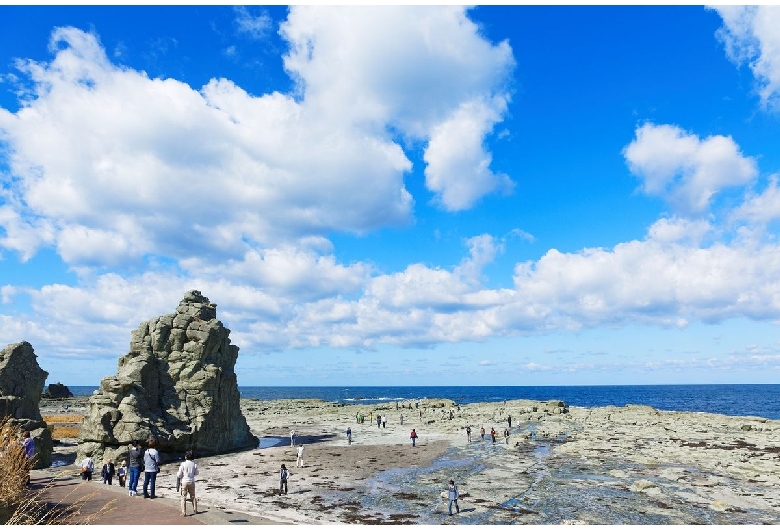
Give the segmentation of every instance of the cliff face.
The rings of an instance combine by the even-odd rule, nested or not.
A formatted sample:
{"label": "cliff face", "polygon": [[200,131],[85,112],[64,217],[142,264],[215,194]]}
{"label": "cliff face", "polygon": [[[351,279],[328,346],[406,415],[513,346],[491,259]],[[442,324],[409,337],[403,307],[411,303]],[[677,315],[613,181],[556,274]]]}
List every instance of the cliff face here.
{"label": "cliff face", "polygon": [[155,318],[141,324],[132,334],[129,353],[119,358],[117,375],[102,379],[99,390],[91,397],[79,438],[78,459],[90,454],[97,462],[107,458],[121,461],[131,440],[145,441],[152,435],[158,440],[158,451],[179,457],[186,449],[194,449],[198,455],[213,454],[257,446],[257,440],[251,433],[239,405],[240,396],[234,370],[239,348],[229,342],[229,331],[216,317],[216,306],[198,291],[188,291],[174,313]]}
{"label": "cliff face", "polygon": [[51,435],[40,414],[39,405],[42,392],[48,373],[40,368],[32,346],[28,341],[9,345],[0,352],[0,418],[10,417],[10,422],[22,431],[29,430],[35,442],[36,452],[36,461],[35,468],[49,467],[53,445]]}

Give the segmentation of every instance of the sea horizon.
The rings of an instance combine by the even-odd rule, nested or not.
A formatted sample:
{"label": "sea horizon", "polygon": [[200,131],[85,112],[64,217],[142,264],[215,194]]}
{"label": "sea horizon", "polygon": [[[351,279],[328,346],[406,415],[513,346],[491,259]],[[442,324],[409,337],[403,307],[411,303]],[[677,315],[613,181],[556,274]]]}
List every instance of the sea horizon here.
{"label": "sea horizon", "polygon": [[[317,399],[345,404],[362,404],[369,407],[391,403],[430,398],[450,399],[459,404],[482,402],[499,402],[505,400],[528,399],[541,401],[562,400],[569,406],[588,407],[638,405],[645,405],[664,411],[697,412],[723,414],[731,416],[755,416],[771,419],[780,419],[780,384],[667,384],[645,385],[564,385],[504,386],[485,385],[369,386],[326,385],[320,386],[261,386],[247,385],[238,387],[242,398],[264,400],[287,399]],[[68,387],[76,397],[90,396],[99,386],[74,386]]]}

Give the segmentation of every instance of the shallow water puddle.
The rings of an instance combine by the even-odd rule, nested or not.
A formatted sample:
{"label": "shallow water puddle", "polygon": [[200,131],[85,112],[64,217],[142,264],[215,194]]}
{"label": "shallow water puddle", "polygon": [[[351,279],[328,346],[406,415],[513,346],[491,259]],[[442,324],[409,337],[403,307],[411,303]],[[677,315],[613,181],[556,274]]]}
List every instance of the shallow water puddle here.
{"label": "shallow water puddle", "polygon": [[289,437],[259,437],[258,449],[262,449],[282,446],[289,445],[290,441]]}

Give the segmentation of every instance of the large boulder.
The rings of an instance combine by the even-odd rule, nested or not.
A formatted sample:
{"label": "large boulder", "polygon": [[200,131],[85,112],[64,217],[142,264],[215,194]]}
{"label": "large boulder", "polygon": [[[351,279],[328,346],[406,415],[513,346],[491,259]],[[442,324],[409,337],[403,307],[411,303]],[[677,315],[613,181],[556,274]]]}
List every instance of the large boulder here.
{"label": "large boulder", "polygon": [[43,397],[49,399],[64,399],[74,397],[73,395],[67,386],[63,384],[58,382],[58,383],[49,384],[47,388],[43,393]]}
{"label": "large boulder", "polygon": [[35,442],[36,459],[35,468],[45,468],[50,466],[53,447],[51,434],[41,416],[39,406],[41,395],[48,373],[40,368],[32,345],[27,341],[9,345],[0,352],[0,418],[9,418],[9,422],[21,431],[29,430]]}
{"label": "large boulder", "polygon": [[240,396],[234,370],[239,348],[229,342],[230,331],[216,317],[216,306],[198,291],[188,291],[174,313],[161,316],[142,323],[131,335],[130,352],[118,359],[118,374],[103,379],[91,398],[79,437],[77,461],[89,454],[97,463],[109,458],[117,461],[126,457],[129,443],[134,440],[144,441],[153,436],[158,440],[158,448],[164,460],[179,458],[184,451],[192,448],[199,456],[257,447],[257,438],[252,435],[240,408]]}

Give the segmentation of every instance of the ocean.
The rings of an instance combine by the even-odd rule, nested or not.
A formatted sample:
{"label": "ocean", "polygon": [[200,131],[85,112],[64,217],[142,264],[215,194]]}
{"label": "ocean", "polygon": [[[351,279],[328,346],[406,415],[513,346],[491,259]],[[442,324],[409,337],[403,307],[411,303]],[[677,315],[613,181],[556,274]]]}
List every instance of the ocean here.
{"label": "ocean", "polygon": [[[647,405],[659,410],[672,411],[706,412],[737,416],[756,416],[772,419],[780,419],[780,385],[750,385],[714,384],[710,385],[636,385],[614,386],[373,386],[344,387],[340,386],[306,387],[266,387],[244,386],[238,387],[242,397],[264,400],[279,399],[316,399],[347,404],[364,404],[368,407],[383,403],[428,398],[446,398],[462,404],[520,399],[544,400],[559,399],[571,406],[592,407],[613,405],[622,406],[629,404]],[[68,387],[75,396],[88,396],[99,387],[91,386]]]}

